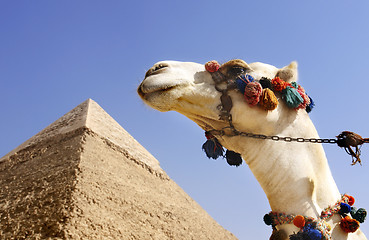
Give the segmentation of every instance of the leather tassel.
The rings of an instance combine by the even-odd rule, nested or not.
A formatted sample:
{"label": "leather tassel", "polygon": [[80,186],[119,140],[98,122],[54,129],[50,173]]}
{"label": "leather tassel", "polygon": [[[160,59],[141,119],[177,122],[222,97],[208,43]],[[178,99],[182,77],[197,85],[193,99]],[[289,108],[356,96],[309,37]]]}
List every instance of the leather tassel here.
{"label": "leather tassel", "polygon": [[202,146],[203,151],[205,152],[208,158],[216,159],[221,156],[223,156],[224,149],[217,139],[210,133],[209,132],[205,132],[205,137],[206,135],[207,140]]}
{"label": "leather tassel", "polygon": [[233,151],[227,150],[226,153],[226,159],[227,163],[231,166],[235,166],[237,167],[241,165],[242,163],[242,158],[240,154]]}

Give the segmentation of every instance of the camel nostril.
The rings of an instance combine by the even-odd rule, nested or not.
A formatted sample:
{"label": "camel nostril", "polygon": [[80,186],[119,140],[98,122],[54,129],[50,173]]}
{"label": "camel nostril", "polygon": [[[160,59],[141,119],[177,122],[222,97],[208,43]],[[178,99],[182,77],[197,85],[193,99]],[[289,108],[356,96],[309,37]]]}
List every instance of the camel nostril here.
{"label": "camel nostril", "polygon": [[159,63],[157,64],[156,64],[146,72],[145,77],[146,79],[149,76],[156,74],[162,71],[159,70],[163,70],[165,68],[169,67],[169,65],[165,63]]}

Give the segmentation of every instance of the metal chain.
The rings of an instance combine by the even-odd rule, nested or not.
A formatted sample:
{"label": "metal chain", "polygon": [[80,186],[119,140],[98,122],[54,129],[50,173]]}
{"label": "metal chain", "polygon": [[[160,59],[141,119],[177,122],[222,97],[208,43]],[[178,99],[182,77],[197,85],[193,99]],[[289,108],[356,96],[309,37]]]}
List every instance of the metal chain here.
{"label": "metal chain", "polygon": [[[236,129],[233,124],[232,120],[232,116],[230,113],[227,117],[228,123],[229,121],[229,126],[222,128],[222,130],[210,130],[209,132],[213,133],[214,135],[229,136],[240,136],[252,138],[257,139],[267,140],[280,141],[289,142],[308,143],[323,143],[336,144],[338,139],[312,138],[290,137],[284,137],[275,135],[271,135],[257,134],[246,132],[241,132]],[[227,134],[224,130],[226,129],[230,129],[231,133]]]}
{"label": "metal chain", "polygon": [[286,137],[282,137],[274,135],[275,136],[269,136],[261,134],[257,134],[242,132],[240,132],[240,136],[248,137],[258,139],[266,139],[276,141],[292,142],[307,143],[305,142],[312,143],[325,143],[336,144],[338,140],[334,139],[330,139],[312,138],[302,138]]}
{"label": "metal chain", "polygon": [[[208,131],[215,135],[228,136],[232,137],[233,136],[240,136],[252,138],[257,139],[267,140],[280,141],[289,142],[308,143],[324,143],[335,144],[337,143],[337,139],[308,138],[294,137],[284,137],[275,135],[271,135],[257,134],[246,132],[240,132],[233,128],[234,127],[228,126],[230,127],[226,127],[221,130],[212,130]],[[224,130],[225,129],[229,129],[233,132],[231,134],[227,134]]]}

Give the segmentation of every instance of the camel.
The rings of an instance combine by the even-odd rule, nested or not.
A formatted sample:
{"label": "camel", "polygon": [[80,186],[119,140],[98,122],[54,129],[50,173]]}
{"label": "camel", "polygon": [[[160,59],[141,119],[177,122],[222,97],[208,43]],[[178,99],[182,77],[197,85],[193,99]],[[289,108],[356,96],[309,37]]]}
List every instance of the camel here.
{"label": "camel", "polygon": [[[262,79],[276,79],[276,77],[289,84],[298,80],[297,62],[293,62],[287,66],[279,69],[274,66],[259,62],[249,63],[236,59],[225,63],[217,68],[206,69],[206,65],[191,62],[163,61],[157,63],[147,71],[145,78],[138,88],[138,94],[147,105],[162,112],[169,111],[176,111],[186,116],[207,132],[211,132],[220,144],[229,150],[240,154],[250,169],[264,191],[270,204],[271,214],[264,216],[264,220],[274,228],[270,239],[307,239],[362,240],[366,238],[360,229],[349,233],[343,230],[341,222],[343,217],[338,211],[333,211],[332,216],[319,220],[321,213],[329,207],[337,206],[345,200],[347,204],[350,200],[340,193],[332,175],[321,143],[290,141],[290,138],[301,139],[319,139],[318,134],[306,110],[297,108],[292,109],[283,101],[280,93],[274,93],[279,103],[274,109],[266,110],[257,105],[248,104],[245,100],[245,96],[236,88],[226,88],[230,83],[217,81],[215,73],[227,79],[233,79],[241,74],[249,74],[256,82]],[[312,228],[320,229],[322,236],[307,238],[302,237],[303,232],[310,231],[306,227],[310,219],[314,219]],[[232,122],[221,116],[225,104],[221,101],[224,91],[226,96],[230,97],[232,104],[228,111],[228,117],[232,116]],[[290,220],[275,224],[282,219],[269,219],[274,213],[283,215]],[[273,141],[273,137],[266,139],[262,136],[285,136],[291,137],[286,141]],[[256,138],[248,137],[243,134],[234,134],[235,131],[245,133],[251,133],[258,134],[263,137]],[[303,223],[296,220],[298,215]]]}

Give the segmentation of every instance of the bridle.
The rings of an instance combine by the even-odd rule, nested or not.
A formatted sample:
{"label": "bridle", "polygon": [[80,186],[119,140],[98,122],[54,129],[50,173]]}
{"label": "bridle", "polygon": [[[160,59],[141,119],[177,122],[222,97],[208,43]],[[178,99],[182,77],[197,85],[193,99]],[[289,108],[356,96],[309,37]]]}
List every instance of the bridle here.
{"label": "bridle", "polygon": [[[352,156],[352,165],[355,165],[358,161],[361,165],[360,153],[361,154],[360,148],[363,143],[369,142],[369,138],[363,138],[359,135],[355,133],[347,131],[344,131],[335,138],[306,138],[285,136],[269,135],[260,134],[249,132],[243,132],[236,129],[233,123],[231,111],[233,107],[233,103],[228,91],[238,91],[236,80],[241,74],[232,79],[230,79],[221,72],[217,70],[217,71],[208,72],[210,73],[215,84],[214,86],[217,91],[221,93],[220,100],[221,104],[218,106],[219,112],[219,119],[227,122],[227,126],[220,129],[211,129],[206,131],[205,135],[209,138],[216,138],[215,136],[224,136],[229,137],[240,136],[250,138],[265,140],[305,143],[315,143],[336,144],[340,147],[344,148],[347,153]],[[263,77],[263,79],[269,82],[273,80]],[[217,139],[215,140],[220,145]],[[354,147],[355,151],[351,148]]]}

